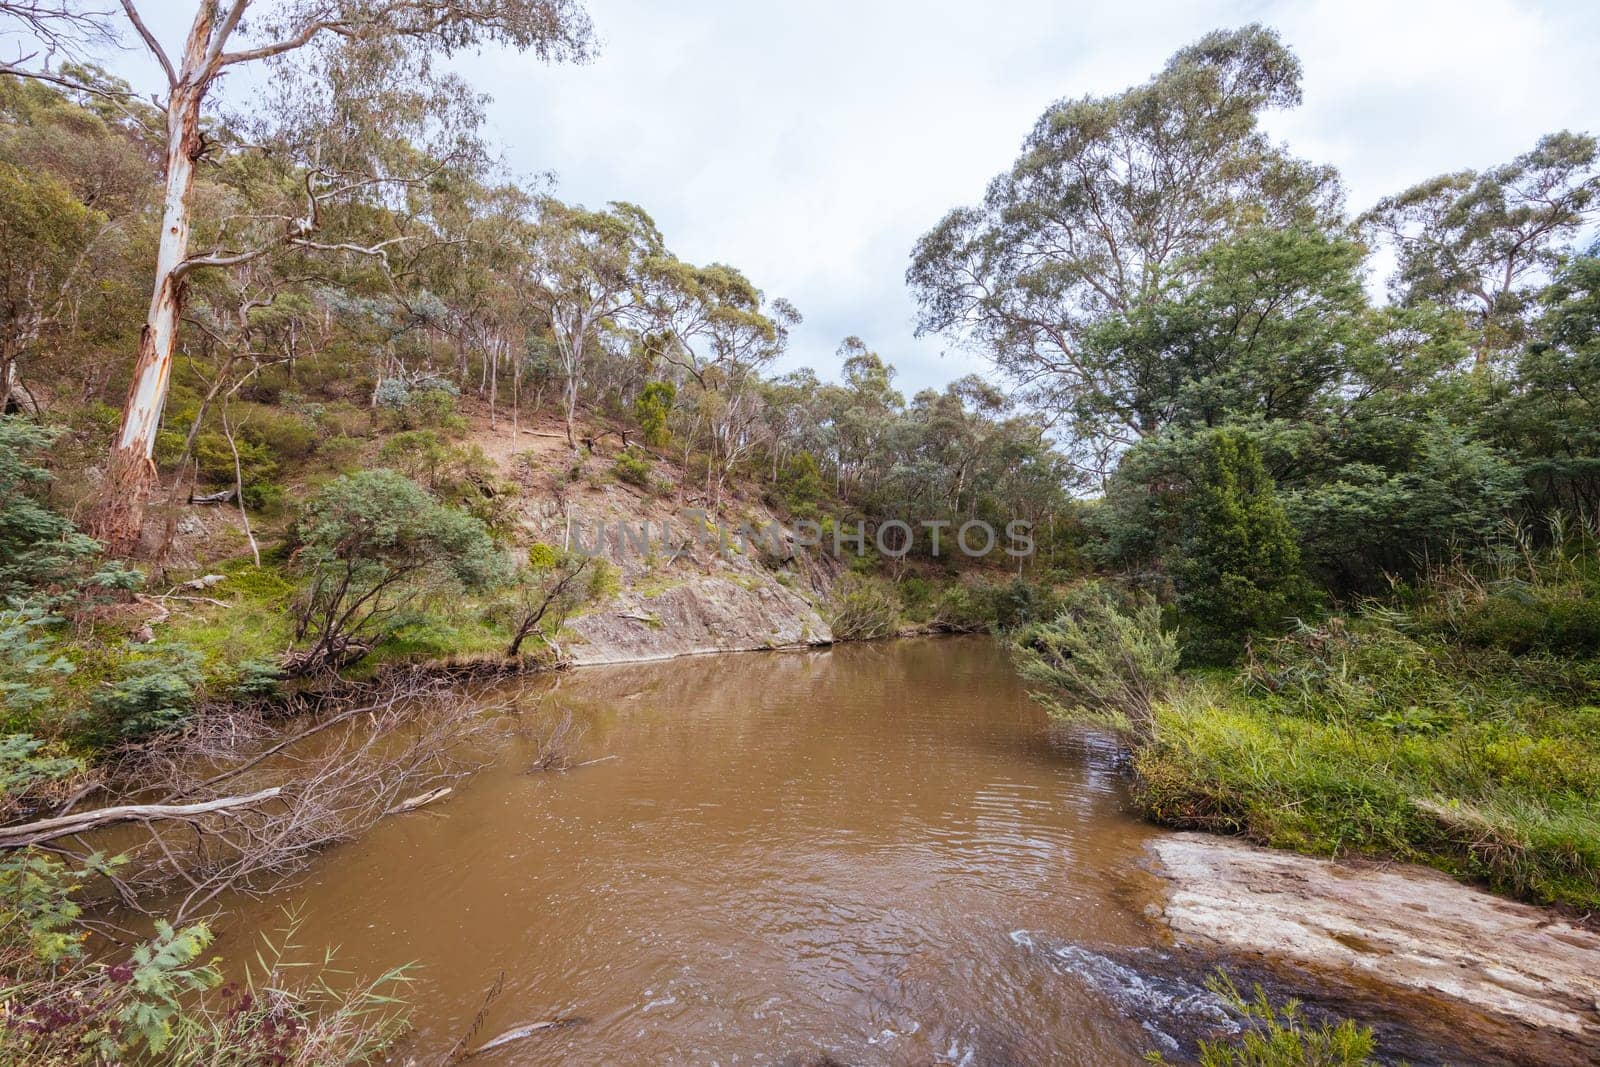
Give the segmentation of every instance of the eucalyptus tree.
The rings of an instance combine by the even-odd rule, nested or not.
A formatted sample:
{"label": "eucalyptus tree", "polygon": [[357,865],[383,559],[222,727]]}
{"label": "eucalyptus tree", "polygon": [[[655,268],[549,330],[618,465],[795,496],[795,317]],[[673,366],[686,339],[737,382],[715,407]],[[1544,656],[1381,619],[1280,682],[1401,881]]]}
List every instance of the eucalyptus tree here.
{"label": "eucalyptus tree", "polygon": [[[490,42],[504,43],[546,59],[583,58],[591,41],[588,18],[573,0],[223,0],[199,0],[181,49],[168,52],[140,15],[133,0],[122,0],[120,20],[97,6],[75,0],[0,0],[0,15],[23,42],[16,57],[0,62],[0,72],[52,82],[96,94],[108,91],[47,65],[54,54],[104,45],[124,29],[131,30],[159,65],[165,82],[156,99],[165,121],[163,208],[152,293],[119,430],[114,443],[94,528],[114,551],[127,552],[136,545],[153,476],[152,451],[168,388],[186,275],[203,266],[228,266],[265,254],[266,246],[219,247],[197,255],[190,252],[196,167],[207,151],[201,110],[218,80],[233,69],[264,62],[289,63],[294,54],[312,47],[343,49],[353,60],[346,70],[358,70],[362,63],[394,65],[396,58],[421,58]],[[270,243],[312,246],[319,223],[320,166],[306,171],[304,209],[283,215]]]}
{"label": "eucalyptus tree", "polygon": [[101,333],[130,300],[130,248],[144,236],[143,211],[150,189],[149,167],[131,133],[43,84],[5,79],[0,88],[0,247],[6,251],[0,258],[0,410],[38,404],[24,377],[51,361],[56,371],[84,363],[80,343],[88,335]]}
{"label": "eucalyptus tree", "polygon": [[646,264],[666,256],[663,240],[653,220],[639,207],[623,202],[612,202],[605,211],[592,211],[547,196],[539,200],[535,225],[531,228],[527,274],[530,291],[549,322],[563,378],[563,401],[567,444],[576,453],[574,426],[581,386],[589,362],[600,343],[601,331],[629,316],[642,315],[646,304],[643,288]]}
{"label": "eucalyptus tree", "polygon": [[658,360],[681,371],[697,392],[695,399],[707,433],[707,496],[715,507],[729,473],[761,443],[763,394],[761,374],[785,351],[790,330],[802,320],[798,311],[785,299],[768,300],[742,272],[723,263],[697,268],[669,256],[649,263],[649,312],[665,336],[658,348]]}
{"label": "eucalyptus tree", "polygon": [[1088,332],[1112,318],[1132,315],[1184,278],[1184,264],[1203,249],[1248,227],[1331,226],[1339,221],[1342,194],[1333,171],[1294,158],[1259,128],[1263,113],[1299,104],[1301,64],[1271,30],[1253,26],[1216,32],[1177,52],[1150,82],[1111,96],[1062,100],[1041,115],[1012,168],[993,179],[980,206],[954,209],[918,241],[906,277],[919,305],[918,332],[941,332],[989,357],[1028,398],[1065,422],[1086,466],[1103,474],[1119,451],[1159,427],[1138,405],[1134,373],[1115,350],[1095,351],[1085,344]]}
{"label": "eucalyptus tree", "polygon": [[1594,136],[1563,131],[1544,136],[1532,150],[1505,164],[1481,172],[1464,170],[1435,177],[1381,201],[1360,220],[1369,235],[1392,244],[1399,264],[1390,281],[1390,292],[1402,302],[1434,301],[1469,314],[1477,328],[1476,364],[1481,368],[1495,358],[1516,354],[1529,337],[1529,319],[1541,291],[1577,236],[1600,208],[1600,149]]}
{"label": "eucalyptus tree", "polygon": [[0,415],[10,411],[15,397],[30,396],[20,384],[19,366],[61,320],[82,277],[88,252],[107,219],[83,205],[64,184],[49,175],[27,175],[9,163],[0,161],[0,246],[6,250],[0,257]]}
{"label": "eucalyptus tree", "polygon": [[[1143,427],[1214,426],[1242,414],[1293,420],[1312,418],[1329,390],[1342,382],[1375,339],[1361,274],[1365,250],[1357,243],[1315,229],[1249,229],[1180,262],[1186,280],[1168,282],[1145,304],[1085,330],[1082,349],[1100,363],[1122,367],[1120,397]],[[1093,418],[1098,410],[1086,405],[1076,409],[1084,419]]]}
{"label": "eucalyptus tree", "polygon": [[836,493],[863,495],[871,494],[884,472],[880,457],[888,453],[887,445],[895,423],[903,415],[904,399],[892,384],[896,371],[857,336],[844,338],[836,353],[841,361],[842,383],[825,391],[830,409],[828,415],[833,431],[835,480]]}

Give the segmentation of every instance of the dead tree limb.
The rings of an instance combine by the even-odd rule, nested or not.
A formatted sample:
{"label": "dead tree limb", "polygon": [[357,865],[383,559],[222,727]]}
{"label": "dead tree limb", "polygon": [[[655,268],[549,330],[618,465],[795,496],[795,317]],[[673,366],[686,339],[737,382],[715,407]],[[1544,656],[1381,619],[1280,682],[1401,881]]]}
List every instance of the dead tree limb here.
{"label": "dead tree limb", "polygon": [[115,806],[0,828],[0,848],[11,849],[36,845],[120,823],[162,820],[184,820],[208,813],[245,807],[277,797],[283,790],[275,786],[248,795],[227,797],[185,805],[143,804]]}

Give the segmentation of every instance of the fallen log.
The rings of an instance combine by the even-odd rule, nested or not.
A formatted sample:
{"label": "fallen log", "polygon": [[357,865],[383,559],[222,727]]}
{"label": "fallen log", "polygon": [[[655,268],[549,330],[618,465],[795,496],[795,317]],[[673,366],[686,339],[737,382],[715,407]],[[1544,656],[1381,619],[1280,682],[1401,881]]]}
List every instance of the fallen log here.
{"label": "fallen log", "polygon": [[98,809],[0,828],[0,849],[22,848],[116,824],[157,820],[181,820],[208,813],[252,805],[277,797],[282,792],[282,787],[275,786],[255,793],[181,805],[163,804],[123,805]]}

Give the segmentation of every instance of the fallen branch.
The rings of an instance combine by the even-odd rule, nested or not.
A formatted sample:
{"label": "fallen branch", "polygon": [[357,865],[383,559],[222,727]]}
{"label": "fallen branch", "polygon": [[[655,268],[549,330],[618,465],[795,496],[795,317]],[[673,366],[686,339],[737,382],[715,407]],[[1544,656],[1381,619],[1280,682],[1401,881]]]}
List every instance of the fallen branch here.
{"label": "fallen branch", "polygon": [[580,1024],[586,1020],[579,1018],[563,1018],[522,1025],[506,1031],[483,1045],[476,1048],[465,1054],[461,1059],[468,1059],[515,1042],[526,1039],[544,1031],[560,1029]]}
{"label": "fallen branch", "polygon": [[400,814],[416,810],[450,795],[453,791],[453,787],[445,786],[410,798],[388,809],[386,814],[391,815]]}
{"label": "fallen branch", "polygon": [[74,835],[114,824],[159,820],[182,820],[207,813],[253,805],[278,796],[282,788],[275,786],[249,795],[228,797],[186,805],[148,804],[115,806],[0,828],[0,848],[8,849],[25,847]]}
{"label": "fallen branch", "polygon": [[172,600],[184,602],[204,603],[210,605],[225,608],[232,607],[227,603],[214,598],[199,596],[192,596],[170,593],[161,595],[140,594],[135,597],[139,602],[162,602]]}
{"label": "fallen branch", "polygon": [[504,990],[505,971],[501,969],[496,980],[489,988],[467,1031],[461,1036],[441,1063],[446,1067],[458,1063],[469,1054],[468,1045],[479,1033],[492,1005],[499,997]]}

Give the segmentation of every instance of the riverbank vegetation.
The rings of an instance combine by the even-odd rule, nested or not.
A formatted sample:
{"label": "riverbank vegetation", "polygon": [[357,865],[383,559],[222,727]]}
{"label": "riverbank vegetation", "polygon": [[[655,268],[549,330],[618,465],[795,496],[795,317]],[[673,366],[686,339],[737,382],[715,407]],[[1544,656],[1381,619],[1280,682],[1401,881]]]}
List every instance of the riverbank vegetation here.
{"label": "riverbank vegetation", "polygon": [[[1597,664],[1595,396],[1600,389],[1600,260],[1590,242],[1600,200],[1600,152],[1589,133],[1553,132],[1504,165],[1441,175],[1351,215],[1333,168],[1295,157],[1260,131],[1261,116],[1300,101],[1300,65],[1273,33],[1257,27],[1213,34],[1180,52],[1148,82],[1115,96],[1064,100],[1044,113],[1014,166],[993,180],[981,205],[956,209],[918,243],[908,279],[922,306],[922,324],[988,355],[1019,391],[1062,421],[1064,449],[1094,495],[1083,507],[1081,553],[1103,577],[1050,620],[1019,629],[1012,641],[1023,671],[1054,711],[1115,729],[1132,752],[1139,802],[1151,818],[1323,854],[1354,853],[1419,861],[1533,900],[1590,909],[1600,903],[1600,751],[1594,747]],[[1367,278],[1379,251],[1395,258],[1387,302],[1374,301]]]}
{"label": "riverbank vegetation", "polygon": [[[494,164],[478,99],[438,56],[497,40],[547,59],[586,59],[593,46],[585,15],[567,2],[399,3],[374,8],[285,5],[274,19],[205,4],[159,103],[90,62],[117,27],[74,4],[28,8],[50,71],[0,66],[0,775],[6,886],[35,902],[5,913],[13,971],[57,967],[81,932],[73,886],[127,899],[137,882],[85,848],[69,863],[21,848],[54,842],[39,825],[128,805],[256,802],[179,816],[177,826],[230,810],[295,832],[249,862],[162,855],[161,813],[134,815],[149,845],[130,859],[150,885],[287,876],[308,854],[449,780],[435,757],[478,729],[457,707],[432,726],[403,722],[416,747],[381,751],[357,734],[279,782],[253,761],[298,709],[323,725],[362,703],[346,685],[386,686],[414,665],[556,666],[570,622],[622,591],[616,566],[581,556],[549,524],[612,496],[640,509],[694,509],[718,532],[752,520],[813,521],[829,535],[858,521],[1029,523],[1035,555],[965,561],[921,538],[904,554],[871,542],[843,563],[786,554],[738,577],[798,591],[845,641],[919,630],[1002,631],[1051,709],[1114,730],[1126,743],[1149,816],[1318,853],[1354,852],[1419,860],[1536,901],[1600,905],[1600,614],[1594,519],[1600,512],[1600,259],[1590,241],[1600,193],[1595,138],[1558,130],[1503,165],[1444,174],[1352,213],[1334,168],[1296,156],[1262,132],[1263,117],[1300,102],[1300,64],[1273,32],[1257,26],[1207,35],[1126,93],[1054,103],[978,205],[954,209],[915,246],[908,275],[921,327],[988,357],[999,373],[904,395],[891,362],[858,336],[842,340],[837,378],[776,369],[801,312],[727,263],[686,263],[637,204],[578,205]],[[92,1031],[130,1057],[181,1030],[181,1017],[113,990],[100,963],[76,962],[88,1002],[144,1022]],[[163,931],[139,956],[195,989],[208,983],[202,927]],[[210,97],[225,66],[266,63],[271,87],[249,102]],[[25,996],[0,1021],[5,1041],[35,1033]],[[1367,284],[1382,254],[1397,263],[1384,301]],[[243,770],[207,785],[202,764]],[[136,18],[123,35],[155,46]]]}
{"label": "riverbank vegetation", "polygon": [[[471,741],[504,717],[453,698],[411,668],[517,670],[560,665],[571,618],[619,595],[619,567],[575,552],[550,515],[577,517],[615,491],[652,514],[701,508],[713,533],[753,519],[848,524],[907,513],[948,522],[1032,520],[1047,559],[1073,564],[1074,505],[1045,420],[974,377],[906,398],[889,363],[855,337],[842,342],[840,380],[771,372],[800,313],[729,265],[684,263],[641,207],[563,203],[546,180],[504,172],[483,133],[480,99],[439,57],[487,42],[506,44],[547,60],[586,60],[594,46],[586,15],[569,2],[403,3],[381,5],[201,4],[182,53],[164,51],[127,5],[127,18],[74,4],[0,8],[38,46],[0,72],[0,743],[6,997],[0,1047],[27,1061],[340,1062],[364,1060],[393,1030],[365,993],[276,984],[241,993],[218,991],[203,916],[225,894],[283,885],[320,849],[440,795],[471,765]],[[1016,578],[1003,557],[972,581],[922,548],[898,561],[868,549],[836,596],[780,558],[738,580],[798,588],[849,637],[882,637],[908,625],[983,628]],[[149,48],[169,84],[133,87],[93,63],[117,39]],[[251,64],[267,69],[263,92],[226,99],[224,72]],[[133,914],[133,935],[87,921],[103,905]],[[653,558],[639,587],[677,578]],[[94,851],[110,829],[115,861]]]}

